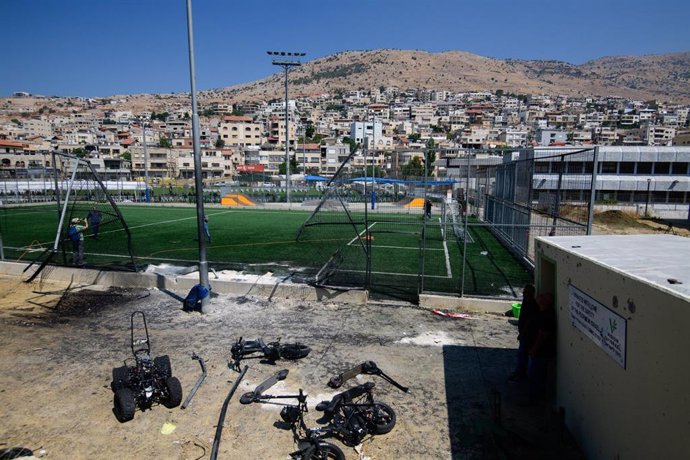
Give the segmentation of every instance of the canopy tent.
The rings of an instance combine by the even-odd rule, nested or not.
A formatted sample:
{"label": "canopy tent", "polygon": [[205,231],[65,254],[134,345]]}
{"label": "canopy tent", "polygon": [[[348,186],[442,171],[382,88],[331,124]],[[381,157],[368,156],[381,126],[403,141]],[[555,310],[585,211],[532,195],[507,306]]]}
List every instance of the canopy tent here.
{"label": "canopy tent", "polygon": [[434,186],[443,185],[451,185],[458,182],[454,179],[424,180],[407,180],[373,177],[358,177],[356,178],[344,179],[339,182],[354,182],[371,183],[373,181],[380,184],[393,184],[412,185],[419,186],[430,185]]}

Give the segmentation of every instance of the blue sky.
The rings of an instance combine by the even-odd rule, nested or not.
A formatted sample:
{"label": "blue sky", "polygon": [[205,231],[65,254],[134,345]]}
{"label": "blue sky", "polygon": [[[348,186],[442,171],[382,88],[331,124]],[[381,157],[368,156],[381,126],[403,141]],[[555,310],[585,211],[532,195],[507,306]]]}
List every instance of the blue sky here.
{"label": "blue sky", "polygon": [[[690,50],[690,0],[504,0],[193,0],[197,89],[209,89],[256,80],[277,72],[265,50],[304,51],[307,61],[341,51],[390,48],[432,51],[461,50],[497,58],[554,59],[580,64],[602,56],[656,54]],[[0,79],[0,97],[16,91],[65,96],[105,96],[117,94],[177,92],[190,90],[186,20],[186,0],[0,0],[4,56]]]}

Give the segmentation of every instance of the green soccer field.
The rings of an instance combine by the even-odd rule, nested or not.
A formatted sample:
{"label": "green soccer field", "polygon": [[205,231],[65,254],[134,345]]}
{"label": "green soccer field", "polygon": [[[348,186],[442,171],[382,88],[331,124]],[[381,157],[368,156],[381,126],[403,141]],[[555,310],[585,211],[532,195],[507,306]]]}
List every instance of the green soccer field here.
{"label": "green soccer field", "polygon": [[[297,242],[296,236],[300,227],[310,215],[311,211],[206,207],[212,241],[207,244],[207,258],[210,269],[234,269],[252,273],[272,272],[278,276],[296,275],[306,278],[335,267],[338,274],[329,281],[349,285],[363,285],[367,271],[367,251],[371,251],[370,285],[405,293],[419,290],[458,294],[463,287],[465,294],[510,295],[514,289],[531,280],[531,276],[493,236],[486,228],[469,226],[473,241],[467,245],[467,260],[464,284],[461,279],[463,245],[451,234],[444,240],[438,219],[425,222],[421,216],[387,214],[378,216],[370,214],[367,220],[371,237],[366,241],[363,216],[352,214],[358,225],[338,223],[307,227]],[[131,232],[136,263],[140,268],[148,264],[194,265],[197,261],[198,249],[195,207],[184,207],[120,205],[120,209]],[[56,205],[49,205],[2,208],[0,227],[6,260],[33,260],[54,243],[58,220]],[[86,232],[85,249],[87,265],[110,267],[125,265],[129,259],[125,234],[119,224],[104,219],[98,241]],[[69,241],[55,262],[69,264]]]}

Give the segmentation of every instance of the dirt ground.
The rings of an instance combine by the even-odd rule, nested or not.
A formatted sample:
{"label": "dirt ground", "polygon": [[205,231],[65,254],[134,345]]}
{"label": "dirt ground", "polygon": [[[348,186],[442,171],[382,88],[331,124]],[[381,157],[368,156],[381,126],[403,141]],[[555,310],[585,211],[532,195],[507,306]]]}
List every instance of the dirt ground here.
{"label": "dirt ground", "polygon": [[[222,296],[213,298],[211,314],[184,313],[176,296],[157,290],[78,289],[46,284],[25,285],[15,278],[0,278],[0,362],[2,369],[0,376],[0,448],[23,446],[34,450],[39,457],[61,459],[129,458],[208,459],[222,403],[239,374],[229,369],[230,347],[237,337],[299,341],[312,347],[311,355],[300,361],[280,361],[274,366],[248,360],[250,368],[228,408],[218,459],[285,459],[296,449],[290,432],[280,428],[279,405],[239,405],[239,396],[281,368],[289,369],[289,376],[270,390],[272,394],[296,393],[300,387],[309,395],[309,408],[336,393],[325,385],[330,377],[365,360],[370,360],[411,390],[407,395],[376,376],[365,376],[359,381],[375,381],[376,399],[388,403],[397,412],[397,424],[391,433],[366,439],[359,452],[336,441],[349,459],[436,459],[551,458],[578,459],[582,457],[548,406],[522,407],[525,389],[505,382],[515,362],[516,320],[504,316],[473,314],[471,319],[443,318],[407,304],[344,305],[332,303]],[[200,375],[199,364],[190,357],[193,350],[205,359],[209,374],[187,410],[157,406],[146,412],[137,411],[133,421],[119,424],[112,412],[111,371],[130,355],[130,314],[138,309],[146,312],[154,356],[170,355],[174,374],[181,380],[185,397]],[[307,413],[307,425],[317,427],[318,411]],[[173,433],[160,432],[166,421],[175,425]]]}
{"label": "dirt ground", "polygon": [[660,219],[639,217],[632,213],[614,210],[607,211],[596,213],[594,217],[593,230],[593,234],[662,234],[667,233],[686,237],[690,237],[690,221],[681,219]]}

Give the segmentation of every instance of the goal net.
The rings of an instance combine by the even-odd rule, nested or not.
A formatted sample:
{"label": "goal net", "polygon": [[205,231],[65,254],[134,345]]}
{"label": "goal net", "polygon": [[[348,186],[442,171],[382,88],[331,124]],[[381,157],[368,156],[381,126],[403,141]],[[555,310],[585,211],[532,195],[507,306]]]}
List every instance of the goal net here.
{"label": "goal net", "polygon": [[124,217],[91,163],[84,159],[58,152],[53,152],[53,172],[52,183],[58,218],[53,240],[41,256],[24,270],[30,275],[28,281],[33,280],[47,265],[52,264],[116,270],[136,270],[131,234]]}

